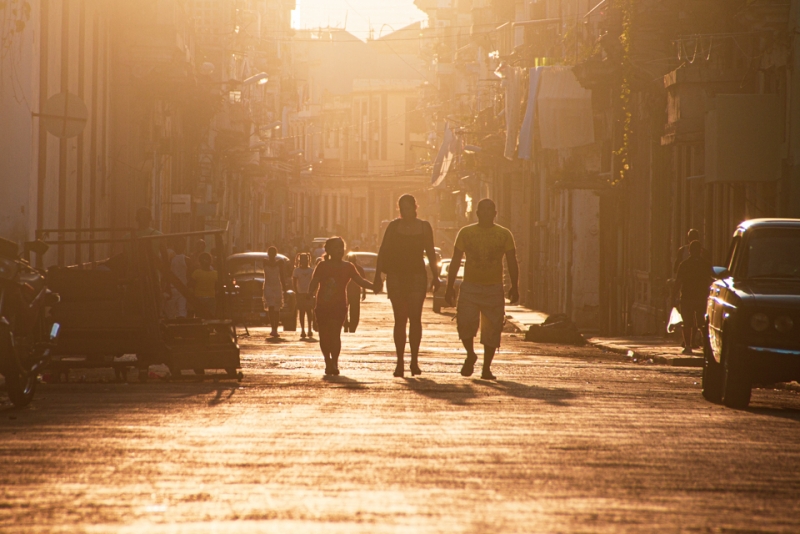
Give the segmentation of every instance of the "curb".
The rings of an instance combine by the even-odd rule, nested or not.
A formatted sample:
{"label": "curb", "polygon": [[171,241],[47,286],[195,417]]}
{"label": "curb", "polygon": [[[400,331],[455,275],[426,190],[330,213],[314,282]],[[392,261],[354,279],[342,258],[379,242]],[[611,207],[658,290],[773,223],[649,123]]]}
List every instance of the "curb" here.
{"label": "curb", "polygon": [[526,326],[515,319],[510,315],[505,315],[505,322],[512,325],[517,331],[517,333],[525,333],[527,330]]}
{"label": "curb", "polygon": [[689,367],[698,368],[703,366],[703,357],[698,356],[668,355],[654,355],[634,350],[628,347],[619,345],[605,344],[591,338],[586,341],[590,345],[601,350],[623,355],[629,361],[635,362],[651,360],[655,364],[680,367]]}

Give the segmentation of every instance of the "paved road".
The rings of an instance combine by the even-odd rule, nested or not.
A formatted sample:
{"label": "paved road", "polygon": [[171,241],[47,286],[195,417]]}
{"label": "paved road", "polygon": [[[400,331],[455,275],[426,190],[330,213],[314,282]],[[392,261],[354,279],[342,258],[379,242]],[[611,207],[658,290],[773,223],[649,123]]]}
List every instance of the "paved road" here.
{"label": "paved road", "polygon": [[89,374],[84,383],[44,384],[30,410],[0,409],[0,530],[7,532],[364,532],[483,532],[800,531],[800,396],[791,392],[758,390],[750,411],[733,411],[701,400],[698,370],[628,364],[592,348],[581,349],[529,344],[509,333],[494,368],[498,382],[464,379],[457,374],[462,359],[451,318],[426,312],[422,378],[393,379],[388,302],[370,295],[363,311],[365,319],[357,335],[345,335],[341,377],[325,380],[317,347],[289,334],[285,343],[266,343],[263,330],[243,342],[244,381],[112,384],[112,372]]}

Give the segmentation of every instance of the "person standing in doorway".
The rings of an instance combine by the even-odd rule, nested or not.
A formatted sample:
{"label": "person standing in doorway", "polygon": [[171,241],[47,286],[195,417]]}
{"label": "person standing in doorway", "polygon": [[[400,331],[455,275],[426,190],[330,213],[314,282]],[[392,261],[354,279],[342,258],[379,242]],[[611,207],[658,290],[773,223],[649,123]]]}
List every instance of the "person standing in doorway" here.
{"label": "person standing in doorway", "polygon": [[[362,288],[352,280],[347,285],[348,312],[344,326],[344,332],[355,333],[360,320],[360,311],[361,301],[366,300],[366,289]],[[349,262],[353,264],[361,277],[365,278],[366,275],[364,269],[358,263],[357,257],[354,253],[348,256]]]}
{"label": "person standing in doorway", "polygon": [[390,222],[387,227],[379,250],[375,274],[374,287],[376,293],[381,292],[383,283],[382,273],[386,273],[387,294],[392,304],[394,316],[394,338],[397,360],[394,377],[404,377],[404,354],[406,343],[406,325],[408,324],[408,339],[411,355],[410,369],[413,376],[420,375],[421,370],[418,364],[418,357],[422,334],[422,311],[427,289],[427,276],[425,270],[424,255],[427,255],[432,276],[432,284],[434,292],[440,286],[435,253],[433,231],[429,222],[417,218],[417,204],[413,195],[405,194],[398,201],[400,217]]}
{"label": "person standing in doorway", "polygon": [[344,240],[339,237],[334,237],[327,240],[325,244],[326,258],[315,268],[311,283],[311,292],[316,291],[316,307],[315,312],[319,333],[320,347],[325,360],[325,375],[340,375],[338,362],[341,349],[341,334],[347,311],[347,284],[352,281],[364,288],[373,287],[372,283],[361,277],[353,264],[343,261],[345,247]]}
{"label": "person standing in doorway", "polygon": [[283,293],[286,282],[284,278],[284,263],[282,259],[277,256],[278,252],[276,246],[270,246],[268,250],[268,257],[263,263],[264,274],[263,297],[263,302],[265,310],[267,310],[271,327],[270,338],[279,338],[278,328],[280,317],[280,310],[283,304]]}
{"label": "person standing in doorway", "polygon": [[306,317],[308,320],[308,338],[313,339],[312,311],[314,306],[314,298],[310,291],[310,284],[313,273],[313,269],[310,265],[310,255],[307,253],[302,253],[297,256],[296,265],[292,277],[294,290],[297,297],[297,306],[301,328],[301,339],[306,339],[305,325]]}
{"label": "person standing in doorway", "polygon": [[690,257],[680,264],[673,289],[673,299],[680,293],[680,312],[683,319],[683,328],[684,348],[682,353],[686,355],[692,355],[692,339],[695,331],[704,324],[705,320],[706,305],[709,294],[709,290],[713,279],[713,269],[711,264],[703,255],[703,249],[700,241],[694,241],[689,244]]}
{"label": "person standing in doorway", "polygon": [[474,350],[474,339],[480,326],[481,336],[480,341],[484,348],[482,379],[491,380],[497,379],[491,372],[491,363],[501,341],[501,335],[505,317],[505,304],[503,280],[503,257],[507,262],[511,285],[507,296],[512,304],[519,300],[518,284],[519,272],[513,235],[509,230],[494,223],[497,213],[495,203],[489,199],[483,199],[478,203],[477,210],[478,223],[461,228],[457,236],[450,265],[445,296],[445,301],[451,305],[454,297],[454,285],[462,260],[466,256],[464,279],[460,287],[457,309],[457,324],[459,336],[468,354],[460,372],[464,377],[472,376],[478,357]]}

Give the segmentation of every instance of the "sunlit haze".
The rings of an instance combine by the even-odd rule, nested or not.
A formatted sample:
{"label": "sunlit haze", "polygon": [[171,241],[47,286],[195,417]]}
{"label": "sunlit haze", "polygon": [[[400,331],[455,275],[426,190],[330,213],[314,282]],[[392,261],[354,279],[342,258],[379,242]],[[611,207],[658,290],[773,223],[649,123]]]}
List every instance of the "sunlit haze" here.
{"label": "sunlit haze", "polygon": [[398,29],[411,23],[427,19],[426,15],[415,6],[412,0],[298,0],[292,23],[294,28],[313,28],[330,26],[344,28],[361,39],[366,39],[369,35],[370,27],[374,29],[375,37],[380,36],[382,26],[384,35],[394,29]]}

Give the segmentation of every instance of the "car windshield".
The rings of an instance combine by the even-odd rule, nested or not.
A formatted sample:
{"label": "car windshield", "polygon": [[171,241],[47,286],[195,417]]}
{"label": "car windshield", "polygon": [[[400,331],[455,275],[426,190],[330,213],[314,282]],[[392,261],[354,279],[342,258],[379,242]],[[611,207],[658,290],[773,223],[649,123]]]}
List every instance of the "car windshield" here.
{"label": "car windshield", "polygon": [[375,269],[377,261],[377,256],[369,254],[356,254],[357,261],[360,266],[367,269]]}
{"label": "car windshield", "polygon": [[[449,272],[450,260],[445,260],[442,264],[441,269],[440,276],[444,277],[448,277]],[[462,262],[458,273],[457,278],[463,279],[464,273],[465,262]]]}
{"label": "car windshield", "polygon": [[251,259],[228,260],[227,264],[229,272],[232,276],[243,275],[254,275],[258,274],[263,275],[264,272],[262,260],[259,258],[249,258]]}
{"label": "car windshield", "polygon": [[756,229],[750,237],[748,246],[745,278],[793,278],[800,279],[800,229],[787,229]]}

